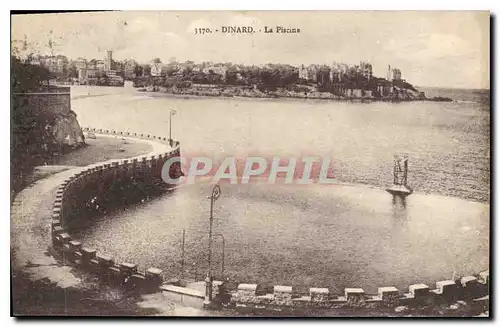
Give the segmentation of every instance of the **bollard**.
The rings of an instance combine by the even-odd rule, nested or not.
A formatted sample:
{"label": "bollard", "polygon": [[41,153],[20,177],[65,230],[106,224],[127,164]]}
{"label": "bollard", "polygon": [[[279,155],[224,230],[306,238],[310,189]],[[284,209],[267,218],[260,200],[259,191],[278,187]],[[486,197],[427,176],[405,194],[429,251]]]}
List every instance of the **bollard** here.
{"label": "bollard", "polygon": [[344,292],[348,307],[349,306],[357,306],[364,301],[365,291],[361,288],[345,288]]}
{"label": "bollard", "polygon": [[437,293],[443,300],[448,302],[452,302],[456,301],[458,293],[458,288],[456,282],[452,280],[446,280],[444,281],[440,281],[436,282],[436,285]]}
{"label": "bollard", "polygon": [[110,267],[114,266],[114,261],[111,256],[103,254],[100,254],[96,256],[96,257],[99,264],[102,268],[106,269]]}
{"label": "bollard", "polygon": [[135,264],[125,262],[120,264],[120,270],[122,274],[125,278],[129,277],[133,274],[137,272],[137,265]]}
{"label": "bollard", "polygon": [[429,297],[429,288],[427,285],[423,284],[414,284],[409,286],[409,290],[410,294],[414,299],[416,303],[421,304],[428,301]]}
{"label": "bollard", "polygon": [[70,250],[73,252],[81,251],[82,244],[81,243],[81,242],[74,240],[72,240],[69,242]]}
{"label": "bollard", "polygon": [[68,244],[71,239],[71,238],[68,233],[62,232],[53,237],[53,246],[55,250],[59,251],[63,251],[63,248],[65,244]]}
{"label": "bollard", "polygon": [[51,225],[52,227],[52,233],[54,232],[54,228],[56,227],[60,227],[62,228],[59,220],[57,219],[52,219]]}
{"label": "bollard", "polygon": [[88,268],[89,268],[91,272],[95,273],[99,273],[100,269],[99,264],[97,260],[98,259],[93,258],[88,261]]}
{"label": "bollard", "polygon": [[64,232],[63,228],[59,226],[57,226],[53,228],[52,233],[52,238],[53,238]]}
{"label": "bollard", "polygon": [[122,285],[124,280],[124,278],[119,268],[115,266],[114,266],[107,268],[108,281],[110,285]]}
{"label": "bollard", "polygon": [[146,277],[144,274],[140,273],[136,273],[132,274],[127,281],[126,286],[127,288],[136,290],[137,291],[141,291],[146,285],[147,284]]}
{"label": "bollard", "polygon": [[89,265],[91,260],[96,258],[96,250],[92,248],[82,247],[80,253],[81,251],[82,257],[82,264],[85,265]]}
{"label": "bollard", "polygon": [[397,288],[393,287],[379,287],[378,290],[378,294],[385,306],[390,307],[394,307],[398,306],[399,302],[399,291]]}
{"label": "bollard", "polygon": [[64,245],[64,244],[68,244],[69,245],[70,240],[71,242],[71,236],[67,233],[64,232],[59,235],[61,243]]}
{"label": "bollard", "polygon": [[159,269],[154,267],[151,267],[146,270],[145,276],[147,280],[148,285],[154,287],[158,286],[163,283],[162,270]]}
{"label": "bollard", "polygon": [[479,283],[488,285],[489,283],[489,270],[481,272],[480,272],[478,277],[478,281]]}
{"label": "bollard", "polygon": [[257,284],[239,284],[238,287],[237,291],[235,295],[235,298],[238,303],[250,303],[254,301],[255,301],[259,287],[259,285]]}
{"label": "bollard", "polygon": [[284,286],[276,285],[278,286],[274,286],[273,290],[274,296],[274,301],[276,305],[290,306],[292,303],[292,298],[293,288],[290,286]]}
{"label": "bollard", "polygon": [[477,278],[473,276],[466,276],[461,278],[461,284],[463,289],[463,293],[464,299],[469,300],[470,300],[478,296],[480,292],[479,291],[479,287]]}
{"label": "bollard", "polygon": [[114,266],[114,261],[111,256],[103,254],[98,254],[96,257],[98,265],[98,270],[100,274],[103,279],[109,272],[109,268]]}
{"label": "bollard", "polygon": [[309,289],[311,301],[315,303],[324,303],[328,302],[329,298],[329,289],[327,288],[311,288]]}

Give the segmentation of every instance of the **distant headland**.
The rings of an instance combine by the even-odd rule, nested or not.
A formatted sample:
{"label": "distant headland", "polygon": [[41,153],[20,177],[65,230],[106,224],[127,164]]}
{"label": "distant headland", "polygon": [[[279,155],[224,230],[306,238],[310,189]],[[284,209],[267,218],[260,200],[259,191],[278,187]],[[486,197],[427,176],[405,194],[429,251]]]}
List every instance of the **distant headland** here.
{"label": "distant headland", "polygon": [[340,100],[381,101],[452,101],[452,99],[440,97],[428,98],[403,78],[400,69],[388,67],[386,79],[373,76],[371,64],[366,62],[351,66],[341,63],[335,63],[331,65],[302,65],[298,67],[284,64],[270,64],[259,66],[234,65],[230,63],[208,63],[196,64],[192,62],[163,64],[158,60],[153,60],[150,65],[150,70],[133,78],[133,85],[141,91],[146,92],[157,92],[184,95],[227,97],[276,98],[329,99]]}
{"label": "distant headland", "polygon": [[68,84],[111,86],[124,86],[126,80],[133,81],[133,86],[142,91],[188,95],[232,97],[236,96],[260,98],[296,98],[374,101],[453,101],[449,98],[439,97],[429,98],[402,77],[401,69],[388,66],[386,77],[377,77],[373,75],[373,68],[371,63],[363,61],[355,65],[334,62],[331,66],[317,64],[294,66],[286,64],[246,65],[227,63],[216,63],[208,62],[196,63],[192,61],[178,62],[173,59],[165,65],[158,57],[145,64],[140,64],[133,59],[121,61],[113,60],[112,51],[107,51],[104,60],[79,58],[72,60],[62,55],[52,56],[31,56],[25,60],[30,64],[46,67],[51,78],[59,83]]}

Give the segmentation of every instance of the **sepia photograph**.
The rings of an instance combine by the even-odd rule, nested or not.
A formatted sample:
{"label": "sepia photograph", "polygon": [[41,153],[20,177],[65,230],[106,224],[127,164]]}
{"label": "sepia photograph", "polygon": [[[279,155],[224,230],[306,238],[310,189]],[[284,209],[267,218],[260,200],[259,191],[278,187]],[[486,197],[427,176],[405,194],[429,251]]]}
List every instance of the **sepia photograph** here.
{"label": "sepia photograph", "polygon": [[490,305],[491,225],[491,178],[490,11],[166,11],[10,12],[10,249],[11,317],[191,317],[276,318],[327,317],[462,318],[491,319]]}

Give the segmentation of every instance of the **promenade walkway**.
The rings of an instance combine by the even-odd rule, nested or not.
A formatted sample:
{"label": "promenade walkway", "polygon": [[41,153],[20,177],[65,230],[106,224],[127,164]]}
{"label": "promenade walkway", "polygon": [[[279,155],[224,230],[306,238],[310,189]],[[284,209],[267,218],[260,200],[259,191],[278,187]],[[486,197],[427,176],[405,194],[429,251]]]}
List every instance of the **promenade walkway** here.
{"label": "promenade walkway", "polygon": [[[68,169],[35,182],[17,194],[13,202],[11,210],[11,259],[13,276],[20,274],[28,276],[29,280],[34,282],[43,280],[47,280],[62,289],[73,288],[82,289],[95,288],[97,285],[90,285],[91,281],[78,272],[74,267],[64,265],[55,259],[51,246],[51,215],[52,203],[58,186],[70,176],[88,167],[80,167],[68,166]],[[203,310],[191,309],[164,299],[162,292],[141,297],[138,304],[138,309],[152,309],[160,315],[201,315]],[[168,145],[151,140],[139,140],[151,144],[152,150],[147,156],[163,153],[171,149]],[[97,138],[106,137],[113,138],[117,136],[96,134]],[[113,159],[98,163],[89,166],[117,161]],[[119,138],[137,141],[136,139],[119,136]],[[109,294],[102,294],[102,297],[105,301]],[[43,297],[43,295],[29,294],[34,297]],[[17,314],[18,309],[14,307],[12,313]],[[145,155],[127,159],[141,158]],[[33,312],[40,313],[34,308]]]}

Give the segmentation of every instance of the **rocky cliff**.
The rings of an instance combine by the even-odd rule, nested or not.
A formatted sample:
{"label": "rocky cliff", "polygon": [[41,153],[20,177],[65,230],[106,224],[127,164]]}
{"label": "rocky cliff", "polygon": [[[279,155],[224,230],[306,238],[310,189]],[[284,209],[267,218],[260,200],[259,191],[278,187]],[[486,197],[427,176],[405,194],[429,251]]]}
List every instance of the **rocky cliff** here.
{"label": "rocky cliff", "polygon": [[15,191],[24,186],[26,178],[35,166],[47,164],[53,155],[66,152],[72,149],[85,145],[85,139],[76,115],[71,109],[71,105],[69,88],[59,88],[51,87],[24,92],[12,93],[11,122],[11,188]]}

